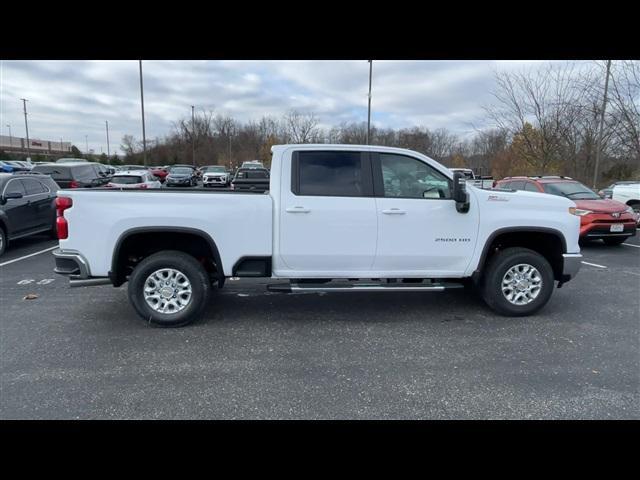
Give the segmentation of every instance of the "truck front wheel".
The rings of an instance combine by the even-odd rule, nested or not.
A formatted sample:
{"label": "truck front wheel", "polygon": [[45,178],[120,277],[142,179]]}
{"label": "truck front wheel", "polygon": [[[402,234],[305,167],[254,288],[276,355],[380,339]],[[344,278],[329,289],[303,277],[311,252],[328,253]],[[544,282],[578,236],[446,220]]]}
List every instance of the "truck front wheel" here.
{"label": "truck front wheel", "polygon": [[147,257],[136,266],[129,280],[128,289],[129,300],[137,312],[144,320],[162,327],[178,327],[191,323],[199,317],[207,306],[211,290],[210,281],[205,269],[194,257],[179,251],[165,250]]}
{"label": "truck front wheel", "polygon": [[515,247],[499,251],[489,262],[481,286],[482,297],[490,308],[503,315],[512,316],[524,316],[533,314],[543,307],[550,299],[554,286],[554,277],[552,268],[548,261],[540,254],[530,249]]}

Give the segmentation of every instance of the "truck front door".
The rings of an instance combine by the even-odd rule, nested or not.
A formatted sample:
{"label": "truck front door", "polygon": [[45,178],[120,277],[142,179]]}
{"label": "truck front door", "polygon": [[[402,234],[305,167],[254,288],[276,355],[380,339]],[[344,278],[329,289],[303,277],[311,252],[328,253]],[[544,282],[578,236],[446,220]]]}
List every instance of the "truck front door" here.
{"label": "truck front door", "polygon": [[325,277],[342,276],[369,271],[374,261],[377,237],[377,218],[370,162],[368,153],[356,151],[301,151],[293,152],[290,167],[283,169],[280,209],[279,251],[280,259],[291,275]]}
{"label": "truck front door", "polygon": [[457,213],[455,202],[451,197],[452,181],[440,171],[420,159],[404,155],[388,153],[372,154],[372,163],[378,220],[378,242],[375,262],[372,271],[383,272],[388,276],[435,277],[459,276],[463,274],[473,254],[478,232],[479,218],[477,205],[472,205],[468,213]]}

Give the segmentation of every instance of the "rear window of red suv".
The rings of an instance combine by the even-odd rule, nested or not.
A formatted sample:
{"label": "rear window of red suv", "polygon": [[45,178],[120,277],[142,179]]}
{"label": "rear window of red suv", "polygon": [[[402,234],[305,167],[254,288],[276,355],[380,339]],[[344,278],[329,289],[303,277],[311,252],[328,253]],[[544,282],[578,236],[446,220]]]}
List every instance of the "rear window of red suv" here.
{"label": "rear window of red suv", "polygon": [[586,186],[578,182],[572,182],[562,181],[564,182],[542,183],[542,187],[546,193],[559,196],[563,196],[572,200],[596,200],[601,198]]}

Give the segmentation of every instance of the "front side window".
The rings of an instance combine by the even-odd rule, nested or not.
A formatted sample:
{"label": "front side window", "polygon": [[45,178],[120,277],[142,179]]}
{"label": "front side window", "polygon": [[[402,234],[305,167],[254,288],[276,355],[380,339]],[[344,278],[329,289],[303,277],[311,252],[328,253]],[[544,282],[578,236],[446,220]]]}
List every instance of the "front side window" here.
{"label": "front side window", "polygon": [[361,152],[349,152],[327,151],[325,152],[299,152],[297,162],[297,194],[301,195],[324,196],[342,196],[351,197],[366,196],[369,190],[368,180],[363,165]]}
{"label": "front side window", "polygon": [[529,191],[535,192],[539,192],[538,188],[537,188],[533,182],[526,182],[524,190]]}
{"label": "front side window", "polygon": [[391,154],[380,154],[380,161],[384,192],[384,197],[443,199],[451,198],[451,183],[449,178],[429,165],[417,159],[401,155]]}

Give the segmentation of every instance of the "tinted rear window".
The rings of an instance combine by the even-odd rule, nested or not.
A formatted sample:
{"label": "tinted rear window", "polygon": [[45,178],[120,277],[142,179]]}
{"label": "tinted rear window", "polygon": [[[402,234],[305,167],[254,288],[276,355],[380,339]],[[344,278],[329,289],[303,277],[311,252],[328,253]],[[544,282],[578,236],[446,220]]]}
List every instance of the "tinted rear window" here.
{"label": "tinted rear window", "polygon": [[129,175],[125,176],[124,175],[122,176],[114,176],[111,181],[112,183],[119,184],[132,184],[143,183],[144,179],[140,176]]}
{"label": "tinted rear window", "polygon": [[47,192],[47,188],[40,182],[37,180],[28,178],[24,178],[20,180],[22,181],[27,195],[32,195]]}
{"label": "tinted rear window", "polygon": [[92,165],[84,165],[75,167],[71,169],[74,178],[80,181],[86,182],[90,182],[97,177],[96,171]]}
{"label": "tinted rear window", "polygon": [[299,179],[298,190],[298,195],[347,196],[363,196],[365,188],[363,177],[363,170],[360,152],[298,152],[298,175]]}
{"label": "tinted rear window", "polygon": [[269,178],[268,171],[264,170],[254,169],[248,169],[246,170],[240,170],[237,175],[237,179],[264,179]]}

